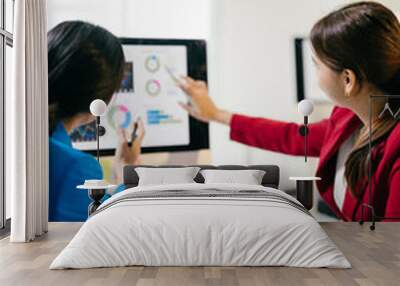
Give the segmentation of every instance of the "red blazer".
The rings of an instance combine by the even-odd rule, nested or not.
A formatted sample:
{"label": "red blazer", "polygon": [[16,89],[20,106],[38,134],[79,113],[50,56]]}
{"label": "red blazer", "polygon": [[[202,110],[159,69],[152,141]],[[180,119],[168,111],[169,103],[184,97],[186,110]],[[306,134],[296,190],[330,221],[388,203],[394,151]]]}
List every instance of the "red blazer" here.
{"label": "red blazer", "polygon": [[[349,109],[335,107],[329,118],[309,125],[309,155],[320,158],[316,174],[323,179],[317,182],[318,190],[325,201],[335,213],[339,217],[346,221],[357,220],[361,217],[360,201],[347,190],[342,211],[339,209],[334,200],[333,190],[336,167],[336,161],[338,150],[341,145],[362,123],[358,117]],[[374,148],[372,155],[375,171],[372,178],[372,199],[377,215],[388,217],[400,217],[400,124],[397,124],[388,137]],[[304,138],[299,133],[300,125],[296,124],[261,118],[254,118],[236,114],[232,117],[230,133],[231,139],[251,146],[292,155],[304,155]],[[360,190],[365,191],[361,202],[369,203],[368,178],[361,178],[359,186]],[[370,212],[365,208],[365,218],[370,218]]]}

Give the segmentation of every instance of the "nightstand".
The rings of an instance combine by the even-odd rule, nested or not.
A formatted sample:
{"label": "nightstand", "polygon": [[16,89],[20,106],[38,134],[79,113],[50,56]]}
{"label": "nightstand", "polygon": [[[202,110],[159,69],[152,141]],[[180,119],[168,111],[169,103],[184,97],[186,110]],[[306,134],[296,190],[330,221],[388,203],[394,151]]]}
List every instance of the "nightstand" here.
{"label": "nightstand", "polygon": [[87,180],[84,185],[80,185],[76,187],[79,189],[84,189],[88,190],[88,194],[89,198],[93,201],[89,204],[88,209],[88,216],[89,216],[94,212],[95,212],[100,205],[101,204],[101,200],[104,196],[106,192],[107,189],[111,188],[116,187],[116,185],[104,184],[100,185],[88,184],[87,181],[98,181],[96,180]]}
{"label": "nightstand", "polygon": [[303,204],[304,207],[309,210],[312,209],[313,205],[313,182],[322,179],[319,177],[291,177],[288,179],[296,181],[296,196],[298,201]]}

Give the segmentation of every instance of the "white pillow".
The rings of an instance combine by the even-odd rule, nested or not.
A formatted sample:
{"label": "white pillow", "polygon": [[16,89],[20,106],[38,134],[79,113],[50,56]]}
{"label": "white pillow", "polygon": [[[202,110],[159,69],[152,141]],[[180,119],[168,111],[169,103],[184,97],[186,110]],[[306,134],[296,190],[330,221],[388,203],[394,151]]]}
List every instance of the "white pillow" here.
{"label": "white pillow", "polygon": [[195,183],[194,179],[201,168],[197,167],[187,167],[165,168],[161,168],[153,167],[155,168],[142,167],[138,167],[134,169],[137,173],[139,178],[138,186],[155,185],[176,184],[191,183]]}
{"label": "white pillow", "polygon": [[266,172],[261,170],[223,170],[207,169],[200,172],[204,178],[206,183],[230,183],[241,184],[258,185],[262,185],[262,180]]}

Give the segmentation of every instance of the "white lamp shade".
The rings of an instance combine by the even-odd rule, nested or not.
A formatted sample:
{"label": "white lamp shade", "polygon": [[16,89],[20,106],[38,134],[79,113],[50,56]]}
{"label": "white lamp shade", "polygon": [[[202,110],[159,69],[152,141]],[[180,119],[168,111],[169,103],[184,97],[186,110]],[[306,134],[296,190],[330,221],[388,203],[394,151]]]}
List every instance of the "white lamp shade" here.
{"label": "white lamp shade", "polygon": [[308,116],[312,113],[314,109],[314,105],[312,101],[308,99],[305,99],[298,103],[298,109],[299,113],[300,113],[304,116]]}
{"label": "white lamp shade", "polygon": [[103,116],[106,112],[107,107],[106,103],[102,100],[98,99],[96,99],[92,101],[90,105],[90,112],[95,116]]}

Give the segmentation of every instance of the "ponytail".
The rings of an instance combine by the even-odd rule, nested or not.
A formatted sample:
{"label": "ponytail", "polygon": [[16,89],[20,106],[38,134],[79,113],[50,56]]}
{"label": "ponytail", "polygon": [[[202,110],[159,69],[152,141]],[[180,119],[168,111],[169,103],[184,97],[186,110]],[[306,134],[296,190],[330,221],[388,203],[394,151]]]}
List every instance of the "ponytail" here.
{"label": "ponytail", "polygon": [[[372,122],[371,128],[372,132],[371,140],[369,136],[369,132],[367,128],[363,128],[358,141],[356,143],[345,164],[345,176],[348,184],[351,188],[352,194],[360,198],[364,193],[356,193],[356,187],[360,180],[358,179],[368,174],[369,160],[369,139],[371,142],[372,148],[384,140],[398,123],[398,119],[387,113],[382,118],[378,118]],[[385,92],[385,95],[400,95],[400,69],[399,72],[387,82],[379,86],[380,89]],[[394,113],[400,110],[400,99],[392,98],[388,97],[387,101]],[[376,165],[375,158],[371,158],[373,171]]]}

